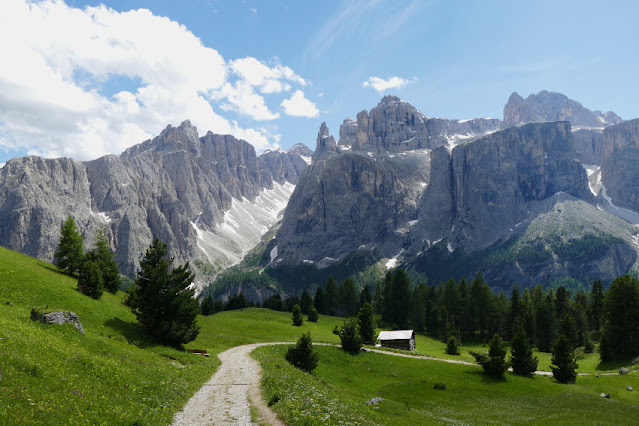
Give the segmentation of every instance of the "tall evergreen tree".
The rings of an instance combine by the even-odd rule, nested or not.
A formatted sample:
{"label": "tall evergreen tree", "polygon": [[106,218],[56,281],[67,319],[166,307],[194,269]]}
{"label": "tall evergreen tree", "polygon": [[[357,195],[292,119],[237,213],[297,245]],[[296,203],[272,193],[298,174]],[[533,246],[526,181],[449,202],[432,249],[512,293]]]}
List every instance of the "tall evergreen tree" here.
{"label": "tall evergreen tree", "polygon": [[317,310],[320,314],[324,315],[328,314],[328,311],[326,301],[326,296],[323,287],[320,285],[318,285],[315,295],[314,300],[314,305]]}
{"label": "tall evergreen tree", "polygon": [[64,223],[61,230],[61,234],[58,246],[55,255],[55,264],[62,270],[70,274],[75,275],[79,270],[83,260],[84,254],[84,245],[83,240],[77,228],[76,222],[72,216],[69,216]]}
{"label": "tall evergreen tree", "polygon": [[301,312],[306,315],[308,315],[310,307],[312,306],[313,302],[313,301],[310,295],[307,290],[303,290],[301,295],[300,298],[300,304]]}
{"label": "tall evergreen tree", "polygon": [[518,327],[523,324],[522,318],[523,314],[519,292],[519,288],[517,284],[515,284],[512,289],[508,313],[507,319],[506,332],[506,338],[511,339]]}
{"label": "tall evergreen tree", "polygon": [[358,313],[357,329],[358,333],[361,337],[364,343],[369,344],[374,344],[376,340],[375,326],[374,317],[374,312],[372,304],[366,301]]}
{"label": "tall evergreen tree", "polygon": [[202,315],[207,316],[212,315],[214,312],[214,300],[211,294],[210,293],[205,297],[204,297],[201,303],[201,311]]}
{"label": "tall evergreen tree", "polygon": [[359,297],[354,281],[350,276],[340,285],[338,292],[339,296],[341,316],[351,316],[356,315],[359,308]]}
{"label": "tall evergreen tree", "polygon": [[359,352],[362,346],[363,340],[357,332],[357,327],[356,323],[352,320],[348,321],[350,322],[345,322],[339,334],[341,342],[342,349],[352,354],[355,354]]}
{"label": "tall evergreen tree", "polygon": [[110,246],[109,241],[104,229],[100,229],[97,234],[95,243],[95,247],[91,250],[95,253],[95,258],[100,268],[103,280],[105,290],[114,294],[120,289],[121,281],[119,270],[117,264],[114,259],[113,252]]}
{"label": "tall evergreen tree", "polygon": [[360,293],[359,299],[360,301],[360,307],[364,305],[367,302],[372,304],[373,302],[373,297],[371,293],[371,290],[370,285],[366,284],[367,285],[364,285]]}
{"label": "tall evergreen tree", "polygon": [[533,354],[532,348],[523,326],[520,325],[514,336],[511,346],[511,354],[509,362],[516,374],[523,375],[532,375],[536,371],[538,364],[538,359]]}
{"label": "tall evergreen tree", "polygon": [[566,336],[562,335],[554,345],[551,360],[551,369],[556,380],[561,383],[574,383],[577,375],[576,370],[578,366],[572,345]]}
{"label": "tall evergreen tree", "polygon": [[103,278],[98,264],[95,259],[95,257],[92,253],[88,253],[80,267],[78,281],[78,289],[84,294],[94,299],[99,299],[102,295],[104,291]]}
{"label": "tall evergreen tree", "polygon": [[604,289],[600,279],[593,282],[590,297],[588,309],[588,316],[590,329],[596,332],[600,332],[602,323],[604,300]]}
{"label": "tall evergreen tree", "polygon": [[403,268],[399,268],[394,271],[391,281],[391,289],[390,302],[392,309],[391,320],[395,325],[401,329],[408,327],[408,319],[410,300],[410,279]]}
{"label": "tall evergreen tree", "polygon": [[539,351],[546,352],[550,352],[554,344],[556,337],[556,318],[554,310],[554,305],[551,292],[549,293],[543,301],[539,305],[535,313],[535,342]]}
{"label": "tall evergreen tree", "polygon": [[564,314],[570,309],[571,301],[571,297],[570,292],[563,286],[561,286],[556,289],[555,310],[557,318],[562,318]]}
{"label": "tall evergreen tree", "polygon": [[600,347],[602,360],[607,361],[614,359],[620,359],[637,356],[639,352],[639,280],[628,275],[617,278],[612,282],[604,300],[603,313],[603,324],[602,339]]}
{"label": "tall evergreen tree", "polygon": [[329,315],[333,316],[337,315],[338,301],[338,291],[337,286],[334,280],[332,275],[330,275],[327,280],[326,285],[326,302],[328,314]]}
{"label": "tall evergreen tree", "polygon": [[189,288],[195,276],[189,270],[188,263],[170,270],[174,259],[167,259],[168,250],[166,244],[155,238],[148,249],[140,264],[140,268],[135,283],[135,289],[131,299],[133,311],[141,324],[145,326],[150,333],[162,341],[175,346],[192,341],[196,338],[199,332],[199,328],[196,323],[200,308],[197,300],[193,298],[195,290]]}
{"label": "tall evergreen tree", "polygon": [[485,354],[471,353],[482,367],[487,374],[494,377],[502,377],[508,368],[508,364],[505,359],[507,351],[507,349],[503,341],[498,334],[495,334],[489,344],[489,352],[487,357]]}

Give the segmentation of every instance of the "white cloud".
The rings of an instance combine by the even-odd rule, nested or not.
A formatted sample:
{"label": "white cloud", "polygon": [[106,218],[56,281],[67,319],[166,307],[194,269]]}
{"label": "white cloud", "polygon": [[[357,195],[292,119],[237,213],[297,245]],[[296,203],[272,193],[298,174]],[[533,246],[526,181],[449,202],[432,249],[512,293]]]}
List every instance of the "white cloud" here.
{"label": "white cloud", "polygon": [[368,77],[370,78],[361,85],[364,87],[368,87],[372,88],[380,93],[390,89],[398,89],[412,82],[416,81],[416,79],[410,80],[395,76],[385,79],[378,77]]}
{"label": "white cloud", "polygon": [[319,111],[314,103],[307,99],[301,90],[297,90],[291,97],[290,99],[286,99],[282,101],[281,106],[286,114],[293,116],[306,117],[316,117],[319,115]]}
{"label": "white cloud", "polygon": [[[143,9],[120,13],[103,5],[81,9],[71,7],[59,0],[33,2],[26,0],[1,0],[0,5],[0,107],[0,150],[21,150],[48,157],[69,156],[79,159],[90,159],[109,153],[117,153],[157,134],[168,124],[177,124],[188,118],[203,133],[209,130],[218,133],[233,134],[254,144],[258,150],[271,147],[278,141],[263,129],[242,128],[239,124],[224,117],[216,109],[235,112],[255,120],[273,120],[281,115],[270,111],[262,94],[273,95],[291,90],[291,84],[306,86],[306,82],[290,68],[277,63],[268,66],[254,58],[244,58],[228,62],[215,50],[206,46],[184,26]],[[109,92],[115,78],[123,78],[138,82],[130,91]]]}

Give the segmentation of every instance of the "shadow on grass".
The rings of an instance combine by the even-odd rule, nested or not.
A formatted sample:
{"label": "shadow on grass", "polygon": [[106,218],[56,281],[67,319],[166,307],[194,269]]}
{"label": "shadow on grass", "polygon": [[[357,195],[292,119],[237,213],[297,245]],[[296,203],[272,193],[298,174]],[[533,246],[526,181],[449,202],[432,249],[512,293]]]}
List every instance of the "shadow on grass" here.
{"label": "shadow on grass", "polygon": [[631,365],[634,358],[630,357],[628,358],[624,358],[617,360],[609,361],[603,362],[605,361],[600,361],[596,368],[601,371],[608,370],[617,370],[622,367],[626,367]]}
{"label": "shadow on grass", "polygon": [[138,323],[125,321],[120,318],[115,317],[105,321],[104,325],[109,328],[125,337],[129,343],[141,348],[147,348],[160,345],[160,343],[152,337],[148,335],[144,327]]}
{"label": "shadow on grass", "polygon": [[59,269],[58,267],[52,264],[39,262],[36,264],[42,268],[60,275],[66,276],[72,278],[76,278],[77,280],[77,276],[71,274]]}
{"label": "shadow on grass", "polygon": [[467,371],[466,373],[474,376],[479,378],[482,383],[489,384],[493,384],[502,383],[506,382],[506,376],[497,377],[491,376],[487,374],[481,369],[475,369],[477,370]]}

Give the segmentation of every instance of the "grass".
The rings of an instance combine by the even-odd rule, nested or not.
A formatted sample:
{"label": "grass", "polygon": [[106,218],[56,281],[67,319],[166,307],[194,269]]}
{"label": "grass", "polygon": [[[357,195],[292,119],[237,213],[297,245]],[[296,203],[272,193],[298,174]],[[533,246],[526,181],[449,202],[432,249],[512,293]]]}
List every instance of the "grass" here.
{"label": "grass", "polygon": [[[320,315],[318,323],[305,322],[301,327],[291,326],[291,313],[252,308],[199,317],[200,336],[185,347],[208,350],[213,356],[207,358],[191,355],[184,350],[163,346],[148,337],[128,308],[123,305],[123,294],[105,294],[98,302],[76,291],[77,280],[58,272],[54,266],[0,247],[0,424],[69,423],[78,424],[170,424],[174,415],[214,372],[219,364],[216,354],[234,346],[258,342],[293,342],[309,330],[314,342],[340,343],[332,329],[343,324],[345,319]],[[529,395],[521,390],[530,387],[533,407],[558,406],[552,395],[575,394],[560,400],[588,411],[590,405],[597,408],[616,407],[620,417],[600,417],[603,421],[624,420],[629,409],[624,403],[636,404],[639,394],[620,390],[621,384],[639,388],[635,370],[628,376],[579,377],[577,386],[560,386],[546,378],[524,379],[509,375],[505,383],[489,383],[479,368],[369,354],[353,357],[330,347],[320,347],[320,365],[313,376],[292,369],[284,360],[286,345],[260,349],[257,354],[265,365],[265,401],[270,402],[282,417],[296,424],[299,413],[315,413],[313,419],[328,415],[347,423],[382,423],[439,422],[455,410],[468,411],[468,405],[457,394],[486,406],[515,403],[506,395]],[[45,307],[49,310],[66,310],[76,312],[87,335],[82,335],[68,323],[62,326],[35,323],[29,319],[31,307]],[[416,354],[473,361],[467,350],[487,351],[479,342],[465,342],[460,356],[445,355],[445,343],[418,334]],[[582,372],[601,370],[597,355],[590,355],[580,362]],[[601,392],[612,392],[612,401],[577,402],[585,394],[588,398]],[[376,411],[362,403],[377,395],[387,398]],[[549,354],[540,354],[540,369],[549,364]],[[573,421],[556,408],[558,421]],[[299,402],[290,398],[292,393],[307,396]],[[522,409],[522,413],[534,417],[536,409]],[[445,385],[447,390],[433,389],[436,382]],[[433,417],[417,414],[419,410],[431,412]],[[447,401],[442,407],[434,403],[443,399]],[[497,417],[484,413],[488,422]],[[456,421],[468,419],[460,414]]]}
{"label": "grass", "polygon": [[[276,402],[271,406],[285,422],[292,425],[327,424],[383,424],[482,423],[517,424],[521,423],[544,424],[548,423],[575,424],[634,424],[639,413],[639,397],[636,392],[625,391],[627,384],[636,388],[639,384],[639,376],[635,371],[626,376],[579,377],[575,385],[562,385],[547,377],[526,378],[507,373],[505,379],[497,380],[487,377],[478,367],[396,357],[373,353],[368,353],[351,356],[337,348],[318,346],[319,364],[312,374],[301,372],[284,361],[285,346],[259,347],[253,354],[262,363],[264,399]],[[376,406],[367,406],[365,402],[374,397],[385,398]],[[609,400],[598,396],[603,392],[610,392],[613,398]]]}

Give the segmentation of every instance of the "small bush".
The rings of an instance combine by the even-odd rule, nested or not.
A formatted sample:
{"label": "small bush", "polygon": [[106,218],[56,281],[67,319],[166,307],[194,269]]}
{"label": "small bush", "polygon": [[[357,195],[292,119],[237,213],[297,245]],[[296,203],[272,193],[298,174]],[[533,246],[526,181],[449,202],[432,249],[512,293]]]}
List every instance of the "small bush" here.
{"label": "small bush", "polygon": [[446,385],[443,383],[435,383],[433,387],[433,389],[438,390],[446,390]]}
{"label": "small bush", "polygon": [[303,325],[303,318],[300,306],[297,304],[293,307],[292,316],[292,321],[294,326],[299,326]]}
{"label": "small bush", "polygon": [[310,332],[302,335],[296,344],[296,345],[289,347],[285,357],[288,362],[295,367],[307,372],[310,372],[316,368],[318,363],[318,355],[313,349]]}
{"label": "small bush", "polygon": [[339,336],[340,332],[340,330],[337,325],[336,325],[332,331],[332,333]]}
{"label": "small bush", "polygon": [[448,339],[446,349],[446,354],[453,355],[460,355],[460,353],[458,347],[457,339],[453,336],[452,336]]}
{"label": "small bush", "polygon": [[275,393],[270,397],[268,403],[266,404],[270,407],[280,401],[281,397],[282,396],[278,393]]}

